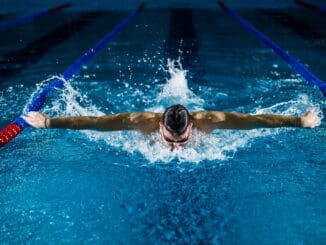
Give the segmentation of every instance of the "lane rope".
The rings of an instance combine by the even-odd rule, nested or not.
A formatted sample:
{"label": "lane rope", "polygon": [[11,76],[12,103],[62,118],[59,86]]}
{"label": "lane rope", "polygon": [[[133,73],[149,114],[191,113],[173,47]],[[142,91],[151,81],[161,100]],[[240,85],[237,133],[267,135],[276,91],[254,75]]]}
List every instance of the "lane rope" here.
{"label": "lane rope", "polygon": [[[129,23],[139,14],[144,7],[144,3],[142,3],[134,10],[124,19],[117,25],[105,36],[83,55],[78,59],[69,67],[63,72],[61,76],[63,79],[56,78],[50,83],[35,94],[31,102],[27,107],[27,111],[38,111],[42,108],[46,101],[47,95],[53,90],[57,88],[61,89],[65,86],[63,80],[67,80],[73,77],[82,67],[86,63],[92,58],[113,38]],[[25,128],[29,126],[21,116],[0,131],[0,147],[5,145],[22,132]]]}
{"label": "lane rope", "polygon": [[326,9],[325,7],[321,7],[315,4],[311,3],[301,0],[295,0],[294,2],[297,4],[305,7],[312,10],[323,13],[324,14],[326,13]]}
{"label": "lane rope", "polygon": [[309,84],[317,86],[322,92],[325,98],[326,96],[326,83],[324,82],[311,72],[302,64],[295,58],[289,54],[274,42],[261,32],[258,30],[250,23],[230,8],[223,2],[219,1],[218,3],[221,8],[231,16],[239,23],[244,27],[263,43],[274,50],[274,52],[278,55],[284,60],[299,74],[306,80]]}
{"label": "lane rope", "polygon": [[30,15],[14,19],[5,21],[1,23],[0,24],[0,31],[2,31],[11,27],[17,24],[29,22],[37,18],[60,11],[68,7],[72,6],[72,4],[70,3],[65,3],[49,9],[40,11]]}

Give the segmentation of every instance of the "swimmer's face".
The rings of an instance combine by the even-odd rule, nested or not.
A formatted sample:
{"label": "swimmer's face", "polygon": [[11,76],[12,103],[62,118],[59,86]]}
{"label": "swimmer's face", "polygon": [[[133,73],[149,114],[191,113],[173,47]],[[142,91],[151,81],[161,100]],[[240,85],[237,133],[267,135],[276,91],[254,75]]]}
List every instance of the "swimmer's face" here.
{"label": "swimmer's face", "polygon": [[181,135],[174,134],[167,130],[164,125],[160,122],[160,132],[162,136],[163,141],[172,149],[170,150],[177,149],[180,147],[183,147],[188,143],[190,135],[191,135],[192,129],[193,124],[191,123],[188,125],[186,131]]}

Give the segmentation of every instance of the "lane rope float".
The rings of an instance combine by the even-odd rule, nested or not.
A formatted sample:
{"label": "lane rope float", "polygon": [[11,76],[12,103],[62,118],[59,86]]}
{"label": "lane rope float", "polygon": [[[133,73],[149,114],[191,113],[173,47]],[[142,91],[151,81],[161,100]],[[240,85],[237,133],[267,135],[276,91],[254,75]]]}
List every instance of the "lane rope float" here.
{"label": "lane rope float", "polygon": [[[144,7],[144,3],[142,3],[134,10],[124,19],[117,25],[105,36],[83,55],[78,59],[69,67],[63,72],[61,76],[63,79],[55,79],[50,83],[35,94],[31,102],[27,107],[27,111],[38,111],[42,108],[46,101],[47,95],[53,90],[57,88],[62,89],[64,85],[63,78],[64,79],[67,80],[73,77],[82,67],[86,63],[92,58],[113,38],[129,23],[139,14]],[[0,131],[0,147],[4,146],[22,132],[25,128],[29,126],[21,116],[20,116],[7,126]]]}
{"label": "lane rope float", "polygon": [[49,9],[40,11],[30,15],[14,19],[5,21],[1,23],[0,24],[0,31],[2,31],[11,27],[17,24],[24,23],[31,21],[34,19],[50,14],[60,11],[68,7],[72,6],[72,4],[70,3],[65,3]]}
{"label": "lane rope float", "polygon": [[218,3],[221,8],[231,16],[239,23],[244,27],[263,43],[274,50],[274,52],[278,55],[284,60],[299,74],[306,80],[309,84],[317,86],[322,92],[325,98],[326,96],[326,83],[324,82],[311,72],[302,64],[295,58],[289,54],[264,34],[257,29],[249,22],[239,15],[233,10],[227,6],[224,2],[220,1]]}
{"label": "lane rope float", "polygon": [[297,4],[305,7],[312,10],[323,13],[324,15],[326,12],[326,8],[324,7],[319,6],[315,4],[300,0],[295,0],[294,2]]}

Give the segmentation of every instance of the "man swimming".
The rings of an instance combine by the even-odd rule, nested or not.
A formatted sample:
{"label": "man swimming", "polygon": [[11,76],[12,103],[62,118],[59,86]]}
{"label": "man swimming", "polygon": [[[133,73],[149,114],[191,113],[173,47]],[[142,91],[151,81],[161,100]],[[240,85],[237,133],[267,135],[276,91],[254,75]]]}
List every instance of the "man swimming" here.
{"label": "man swimming", "polygon": [[109,131],[128,130],[137,130],[145,134],[148,134],[153,132],[159,130],[163,140],[172,150],[186,145],[191,135],[193,128],[209,133],[215,129],[233,129],[246,130],[258,128],[292,127],[313,128],[319,125],[321,120],[317,114],[313,109],[308,111],[300,117],[266,114],[255,115],[231,112],[213,111],[209,111],[189,112],[183,105],[174,105],[166,109],[164,113],[142,112],[130,112],[107,115],[97,117],[93,116],[79,116],[51,118],[40,112],[29,112],[24,118],[27,123],[36,128],[64,128],[68,129]]}

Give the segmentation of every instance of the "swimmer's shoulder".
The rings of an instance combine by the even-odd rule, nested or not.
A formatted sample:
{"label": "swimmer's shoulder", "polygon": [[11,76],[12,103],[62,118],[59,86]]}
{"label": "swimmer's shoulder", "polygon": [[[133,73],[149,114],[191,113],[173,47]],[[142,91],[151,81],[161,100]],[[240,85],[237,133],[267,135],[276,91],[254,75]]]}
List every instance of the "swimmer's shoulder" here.
{"label": "swimmer's shoulder", "polygon": [[145,112],[132,112],[134,113],[130,113],[130,117],[131,121],[136,122],[134,123],[145,122],[158,122],[162,120],[163,113]]}
{"label": "swimmer's shoulder", "polygon": [[134,112],[136,113],[131,113],[130,118],[134,125],[135,125],[136,129],[145,134],[148,134],[158,130],[159,128],[159,123],[162,119],[163,114],[162,113],[146,112]]}
{"label": "swimmer's shoulder", "polygon": [[191,112],[190,114],[190,117],[194,127],[202,131],[209,132],[211,132],[214,128],[214,124],[221,122],[225,120],[225,113],[220,111],[199,111],[195,112]]}
{"label": "swimmer's shoulder", "polygon": [[206,120],[213,122],[219,122],[225,120],[225,113],[221,111],[199,111],[195,112],[191,112],[190,115],[190,116],[193,121],[208,121]]}

